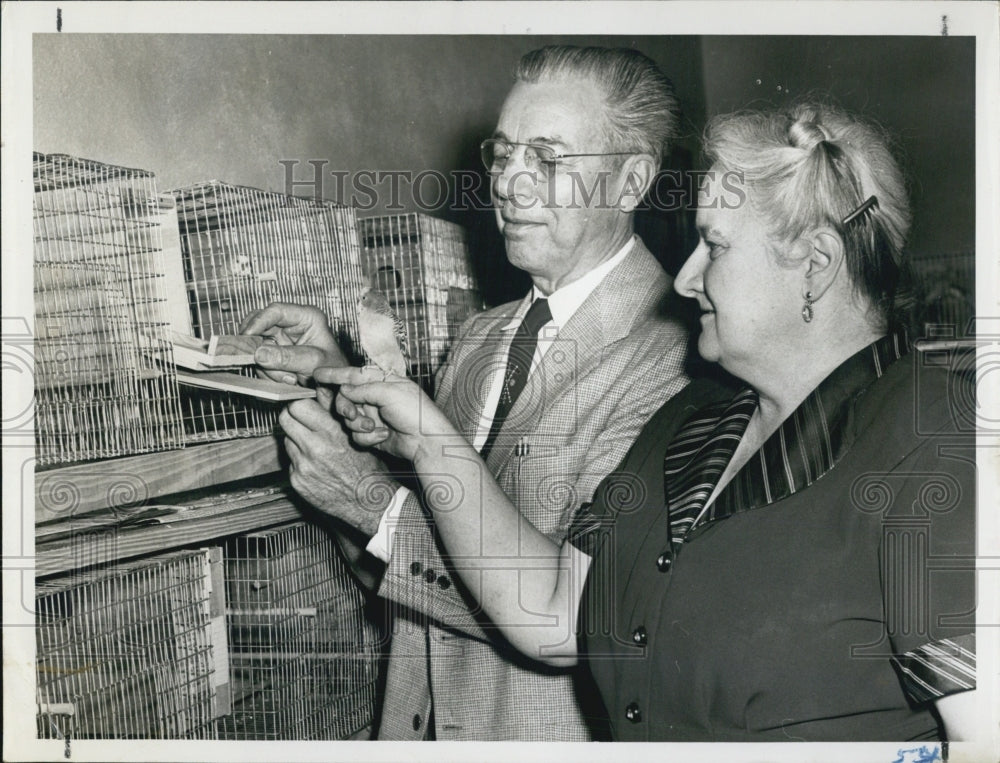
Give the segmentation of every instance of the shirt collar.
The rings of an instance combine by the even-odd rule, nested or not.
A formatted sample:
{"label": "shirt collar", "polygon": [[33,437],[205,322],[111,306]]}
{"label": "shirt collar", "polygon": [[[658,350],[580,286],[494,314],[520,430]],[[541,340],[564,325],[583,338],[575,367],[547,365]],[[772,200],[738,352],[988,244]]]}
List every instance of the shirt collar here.
{"label": "shirt collar", "polygon": [[533,301],[540,298],[547,298],[552,319],[549,325],[560,327],[564,326],[603,280],[624,260],[635,244],[636,238],[634,234],[615,255],[586,273],[576,280],[546,295],[533,285],[531,295],[531,301],[520,310],[513,320],[500,329],[504,331],[515,329],[520,325],[524,313]]}

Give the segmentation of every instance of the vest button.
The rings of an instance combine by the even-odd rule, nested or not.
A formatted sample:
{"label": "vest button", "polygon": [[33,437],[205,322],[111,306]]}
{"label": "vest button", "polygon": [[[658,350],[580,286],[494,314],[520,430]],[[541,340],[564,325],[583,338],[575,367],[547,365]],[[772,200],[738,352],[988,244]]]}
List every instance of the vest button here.
{"label": "vest button", "polygon": [[636,702],[632,702],[626,707],[625,716],[627,720],[633,723],[639,723],[641,720],[641,712],[639,706]]}
{"label": "vest button", "polygon": [[662,552],[656,560],[657,569],[661,572],[665,572],[669,569],[671,562],[671,558],[669,552]]}
{"label": "vest button", "polygon": [[415,731],[420,729],[422,724],[422,720],[420,714],[414,714],[412,721],[412,726]]}
{"label": "vest button", "polygon": [[632,636],[634,643],[638,645],[645,645],[647,641],[647,631],[644,626],[640,625],[633,631]]}

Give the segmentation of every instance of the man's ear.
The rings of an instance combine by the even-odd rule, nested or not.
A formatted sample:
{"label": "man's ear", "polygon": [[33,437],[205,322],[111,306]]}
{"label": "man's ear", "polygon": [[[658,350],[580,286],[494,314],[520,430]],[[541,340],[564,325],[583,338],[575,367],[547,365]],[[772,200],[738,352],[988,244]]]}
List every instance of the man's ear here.
{"label": "man's ear", "polygon": [[648,154],[636,154],[628,157],[622,166],[619,175],[621,179],[621,186],[617,203],[620,209],[628,213],[633,212],[640,203],[652,184],[656,174],[657,168],[654,158]]}
{"label": "man's ear", "polygon": [[811,292],[813,301],[818,301],[834,282],[845,258],[845,250],[843,240],[836,231],[828,227],[814,229],[796,241],[795,248],[804,277],[803,293]]}

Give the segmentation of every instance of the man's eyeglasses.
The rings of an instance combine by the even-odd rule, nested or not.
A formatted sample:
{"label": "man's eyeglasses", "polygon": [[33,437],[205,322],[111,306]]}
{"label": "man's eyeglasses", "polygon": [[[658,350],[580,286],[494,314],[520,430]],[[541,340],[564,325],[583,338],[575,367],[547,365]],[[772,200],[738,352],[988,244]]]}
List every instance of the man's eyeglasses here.
{"label": "man's eyeglasses", "polygon": [[568,153],[560,153],[551,147],[543,144],[512,142],[500,139],[487,139],[481,143],[481,158],[487,170],[492,173],[498,173],[503,171],[516,146],[524,146],[524,165],[529,172],[536,172],[543,177],[547,177],[555,171],[559,160],[578,157],[628,155],[636,152]]}

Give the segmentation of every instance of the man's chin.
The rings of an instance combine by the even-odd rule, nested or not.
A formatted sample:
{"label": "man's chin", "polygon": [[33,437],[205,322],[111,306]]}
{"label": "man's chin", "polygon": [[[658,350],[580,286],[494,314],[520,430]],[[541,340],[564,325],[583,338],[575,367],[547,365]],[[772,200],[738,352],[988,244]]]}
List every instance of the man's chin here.
{"label": "man's chin", "polygon": [[505,236],[505,245],[507,257],[510,263],[514,266],[523,270],[532,271],[532,263],[537,263],[543,256],[536,243],[527,241],[522,238],[509,238]]}

